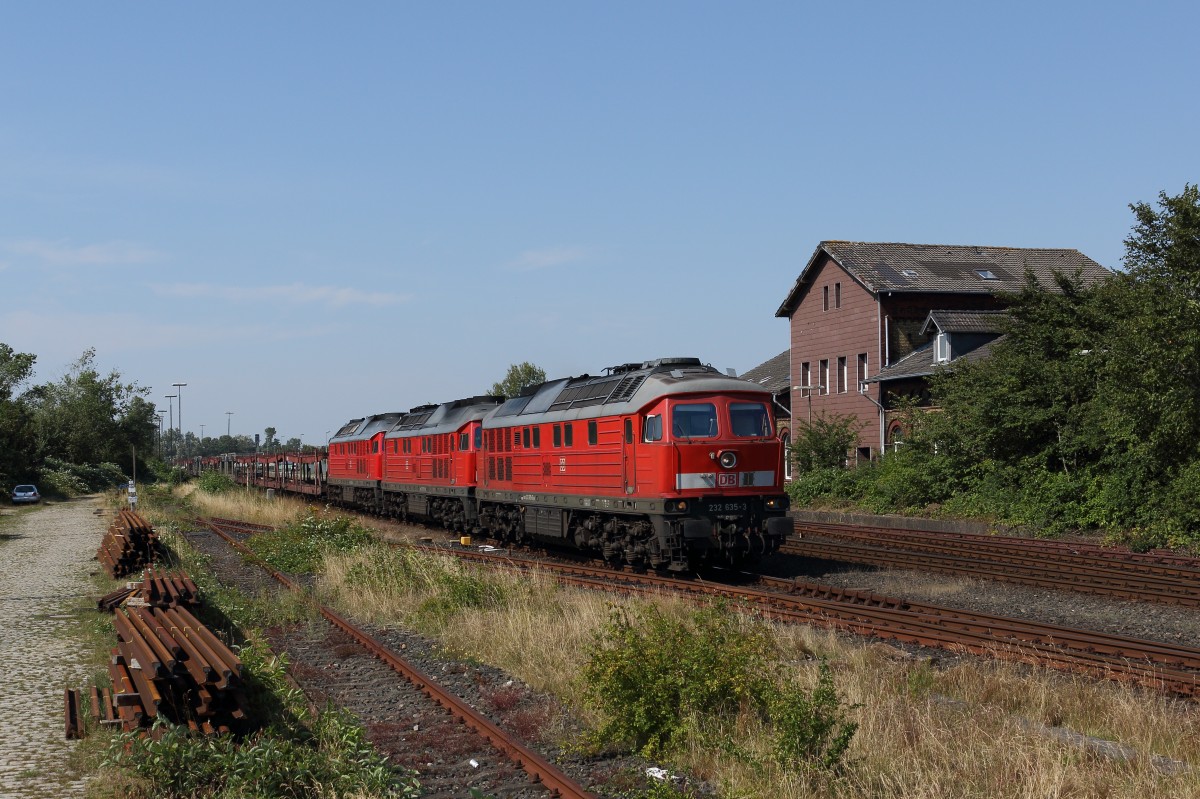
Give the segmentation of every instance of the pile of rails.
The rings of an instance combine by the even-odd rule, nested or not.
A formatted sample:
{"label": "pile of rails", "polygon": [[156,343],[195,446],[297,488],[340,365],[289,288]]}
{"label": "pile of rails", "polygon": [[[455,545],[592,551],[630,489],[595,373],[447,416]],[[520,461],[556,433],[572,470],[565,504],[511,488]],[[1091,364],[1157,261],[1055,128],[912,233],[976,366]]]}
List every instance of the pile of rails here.
{"label": "pile of rails", "polygon": [[119,725],[124,732],[151,728],[158,717],[210,735],[240,730],[246,717],[242,692],[242,664],[238,656],[192,614],[199,604],[199,592],[190,578],[182,572],[169,573],[149,568],[140,583],[132,583],[98,600],[100,609],[112,611],[118,640],[107,665],[113,688],[90,688],[86,709],[83,692],[67,689],[64,699],[67,738],[83,738],[86,727],[85,711],[101,725]]}
{"label": "pile of rails", "polygon": [[199,603],[199,591],[193,581],[183,572],[166,572],[152,568],[145,571],[143,580],[139,583],[131,582],[100,598],[97,602],[98,608],[110,612],[125,604],[175,608],[182,606],[194,609]]}
{"label": "pile of rails", "polygon": [[144,518],[131,510],[120,510],[105,534],[96,556],[112,577],[119,578],[135,573],[152,564],[160,553],[160,545],[154,529]]}

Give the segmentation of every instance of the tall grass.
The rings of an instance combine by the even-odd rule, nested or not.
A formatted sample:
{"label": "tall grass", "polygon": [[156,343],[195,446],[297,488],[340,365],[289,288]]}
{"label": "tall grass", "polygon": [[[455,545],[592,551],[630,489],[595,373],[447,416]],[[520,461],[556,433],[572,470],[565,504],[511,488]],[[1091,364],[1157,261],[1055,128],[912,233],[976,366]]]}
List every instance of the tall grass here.
{"label": "tall grass", "polygon": [[[1153,755],[1200,765],[1200,715],[1194,706],[1122,686],[968,657],[944,668],[822,630],[795,626],[769,627],[774,649],[782,654],[781,675],[801,691],[818,689],[823,661],[847,709],[846,719],[859,725],[840,774],[831,780],[779,765],[777,733],[753,711],[722,719],[701,716],[693,721],[691,733],[663,755],[670,763],[715,781],[729,797],[859,797],[873,799],[979,797],[1103,797],[1107,799],[1200,796],[1200,769],[1173,773],[1154,764]],[[320,588],[327,598],[358,617],[378,623],[412,625],[437,638],[446,648],[506,670],[534,688],[557,696],[587,723],[598,726],[602,720],[582,702],[581,678],[598,633],[609,621],[615,604],[635,608],[642,602],[557,587],[550,576],[477,572],[448,557],[382,547],[327,558]],[[1114,759],[1053,734],[1057,727],[1119,744],[1136,753],[1133,760]],[[694,609],[688,601],[663,596],[652,601],[667,615],[685,619]],[[469,591],[456,587],[480,582]]]}

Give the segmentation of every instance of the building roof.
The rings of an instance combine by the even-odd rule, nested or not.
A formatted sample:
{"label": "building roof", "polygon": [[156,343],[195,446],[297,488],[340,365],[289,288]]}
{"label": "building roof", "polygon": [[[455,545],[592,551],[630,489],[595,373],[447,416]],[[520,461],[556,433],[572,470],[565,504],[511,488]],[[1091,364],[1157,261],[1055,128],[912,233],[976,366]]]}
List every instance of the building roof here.
{"label": "building roof", "polygon": [[993,346],[1004,337],[1001,336],[978,347],[946,363],[935,363],[935,354],[933,342],[926,343],[903,358],[882,369],[875,375],[863,381],[869,383],[881,383],[895,380],[927,377],[934,374],[938,369],[946,368],[955,364],[979,361],[990,356]]}
{"label": "building roof", "polygon": [[783,352],[767,361],[749,370],[740,376],[742,380],[758,384],[776,394],[790,390],[790,350],[784,350]]}
{"label": "building roof", "polygon": [[824,241],[819,244],[776,313],[777,317],[790,317],[811,278],[811,270],[823,252],[827,254],[851,276],[875,295],[886,292],[914,293],[992,294],[1018,291],[1024,286],[1026,270],[1030,271],[1047,290],[1057,291],[1053,277],[1055,272],[1072,276],[1078,271],[1087,285],[1111,276],[1109,270],[1074,249],[1027,248]]}
{"label": "building roof", "polygon": [[1008,319],[1008,313],[1003,311],[951,310],[931,310],[920,331],[922,335],[929,334],[931,325],[942,332],[949,333],[1004,333],[1004,322]]}

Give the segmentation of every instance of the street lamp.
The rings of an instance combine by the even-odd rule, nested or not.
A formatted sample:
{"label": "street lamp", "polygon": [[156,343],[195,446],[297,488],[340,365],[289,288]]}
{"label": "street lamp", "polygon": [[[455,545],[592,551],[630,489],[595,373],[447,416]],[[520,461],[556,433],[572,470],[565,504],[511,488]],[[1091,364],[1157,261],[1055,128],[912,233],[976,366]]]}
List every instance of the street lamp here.
{"label": "street lamp", "polygon": [[175,399],[177,395],[165,395],[163,396],[169,400],[169,421],[168,430],[174,430],[174,403],[170,401]]}
{"label": "street lamp", "polygon": [[201,431],[201,435],[200,438],[202,442],[204,438],[204,430],[206,426],[205,424],[200,424],[199,426]]}
{"label": "street lamp", "polygon": [[[179,406],[178,420],[179,424],[179,431],[182,438],[182,411],[181,407],[182,401],[181,391],[177,391]],[[180,389],[188,385],[185,383],[173,383],[172,385],[178,389]]]}
{"label": "street lamp", "polygon": [[227,417],[227,437],[231,437],[230,433],[231,429],[230,424],[231,426],[231,417],[234,412],[227,411],[225,414]]}

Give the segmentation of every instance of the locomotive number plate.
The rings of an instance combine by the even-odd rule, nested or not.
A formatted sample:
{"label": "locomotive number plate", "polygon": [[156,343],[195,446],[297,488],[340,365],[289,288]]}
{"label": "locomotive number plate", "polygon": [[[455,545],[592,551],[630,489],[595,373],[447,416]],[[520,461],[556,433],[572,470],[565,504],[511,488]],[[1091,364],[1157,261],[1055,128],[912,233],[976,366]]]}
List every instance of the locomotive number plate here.
{"label": "locomotive number plate", "polygon": [[705,509],[707,513],[716,514],[740,514],[748,512],[748,503],[744,502],[715,501],[706,503]]}

